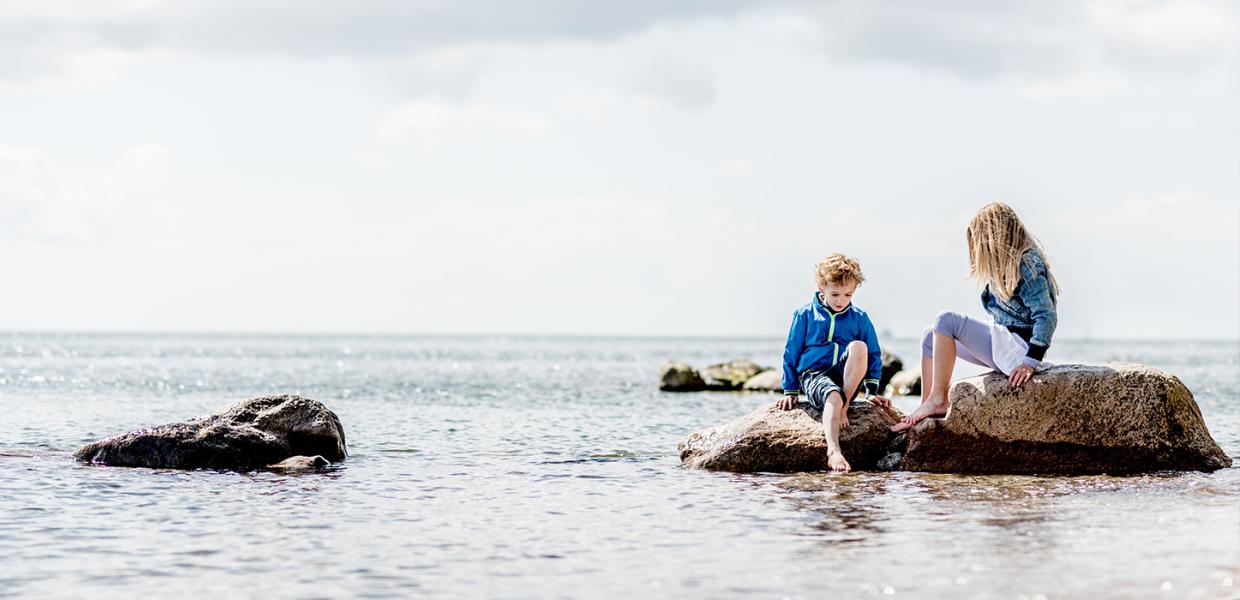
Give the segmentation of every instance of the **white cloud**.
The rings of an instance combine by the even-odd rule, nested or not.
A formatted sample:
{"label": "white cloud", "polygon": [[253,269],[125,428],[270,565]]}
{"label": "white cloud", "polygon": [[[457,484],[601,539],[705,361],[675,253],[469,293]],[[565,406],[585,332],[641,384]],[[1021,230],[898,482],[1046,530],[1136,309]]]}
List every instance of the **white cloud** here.
{"label": "white cloud", "polygon": [[417,100],[383,118],[375,130],[380,139],[394,143],[414,142],[428,148],[457,139],[478,134],[523,135],[537,135],[547,132],[548,122],[544,117],[524,110],[499,107],[478,103],[454,104],[441,101]]}
{"label": "white cloud", "polygon": [[149,198],[141,194],[160,185],[170,160],[167,149],[157,144],[141,144],[124,148],[106,164],[74,169],[61,165],[46,151],[37,147],[0,145],[0,205],[5,215],[0,230],[0,239],[7,237],[46,239],[77,242],[92,242],[107,237],[112,227],[131,212],[149,207]]}
{"label": "white cloud", "polygon": [[695,111],[707,108],[715,102],[718,94],[712,73],[707,65],[700,61],[695,61],[664,51],[648,58],[629,72],[628,85],[631,90],[644,97],[687,111]]}
{"label": "white cloud", "polygon": [[1232,66],[1235,55],[1235,27],[1240,15],[1235,2],[1228,0],[1121,2],[1113,0],[1024,0],[1000,3],[981,3],[964,0],[932,3],[903,0],[878,3],[802,3],[802,9],[816,27],[800,19],[772,19],[769,26],[799,39],[811,39],[838,59],[895,64],[950,73],[967,80],[1011,80],[1045,96],[1106,91],[1132,79],[1178,82]]}

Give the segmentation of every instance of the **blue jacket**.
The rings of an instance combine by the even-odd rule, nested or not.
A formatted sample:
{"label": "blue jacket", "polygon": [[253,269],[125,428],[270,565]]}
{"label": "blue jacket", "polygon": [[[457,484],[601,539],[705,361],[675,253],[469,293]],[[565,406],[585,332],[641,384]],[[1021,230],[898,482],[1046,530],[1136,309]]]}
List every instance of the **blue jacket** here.
{"label": "blue jacket", "polygon": [[1030,343],[1027,358],[1040,362],[1049,347],[1057,322],[1057,300],[1045,260],[1039,250],[1035,248],[1026,252],[1022,259],[1020,267],[1020,280],[1011,298],[1005,300],[992,293],[988,285],[982,290],[981,299],[984,308],[998,324],[1006,327]]}
{"label": "blue jacket", "polygon": [[858,340],[865,342],[868,352],[868,369],[863,384],[869,393],[876,394],[882,371],[881,351],[874,328],[867,314],[852,303],[837,314],[822,303],[819,295],[815,292],[812,302],[797,309],[794,313],[784,352],[782,387],[786,394],[799,394],[801,374],[812,369],[827,369],[837,365],[850,342]]}

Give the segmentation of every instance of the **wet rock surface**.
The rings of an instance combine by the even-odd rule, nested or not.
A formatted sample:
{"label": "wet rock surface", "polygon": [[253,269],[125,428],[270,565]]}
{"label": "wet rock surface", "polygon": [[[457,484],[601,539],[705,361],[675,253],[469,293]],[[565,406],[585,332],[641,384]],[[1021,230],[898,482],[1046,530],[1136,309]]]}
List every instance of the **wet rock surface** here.
{"label": "wet rock surface", "polygon": [[705,384],[699,372],[687,363],[671,362],[663,366],[660,373],[660,384],[659,389],[663,391],[699,391],[705,389]]}
{"label": "wet rock surface", "polygon": [[[788,412],[780,409],[772,402],[735,421],[692,434],[678,445],[681,461],[686,467],[739,472],[790,472],[824,470],[827,464],[827,450],[820,413],[804,401]],[[898,413],[859,399],[851,405],[848,412],[850,425],[841,431],[841,449],[854,470],[876,469],[880,460],[892,451],[887,445],[892,436],[888,429],[903,416]]]}
{"label": "wet rock surface", "polygon": [[231,405],[218,414],[181,423],[168,424],[117,435],[89,444],[74,454],[79,461],[102,465],[187,469],[254,469],[276,464],[293,456],[313,457],[317,455],[331,462],[343,460],[347,454],[343,428],[337,416],[320,402],[296,395],[274,395],[256,397]]}

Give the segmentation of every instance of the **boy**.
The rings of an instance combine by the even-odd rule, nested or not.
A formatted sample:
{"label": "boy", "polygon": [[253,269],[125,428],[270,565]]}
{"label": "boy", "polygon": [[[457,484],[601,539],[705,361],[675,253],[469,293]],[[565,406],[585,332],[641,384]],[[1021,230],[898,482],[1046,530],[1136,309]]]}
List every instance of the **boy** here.
{"label": "boy", "polygon": [[881,352],[874,328],[867,314],[850,303],[856,289],[864,280],[859,263],[854,259],[836,252],[817,263],[817,292],[811,302],[795,311],[785,347],[782,384],[785,397],[777,402],[779,409],[790,410],[797,404],[799,394],[804,391],[810,404],[821,411],[828,452],[828,465],[834,473],[848,472],[851,467],[842,455],[839,443],[839,430],[848,425],[846,414],[849,403],[864,383],[868,398],[879,404],[889,405],[889,400],[877,396],[882,367]]}

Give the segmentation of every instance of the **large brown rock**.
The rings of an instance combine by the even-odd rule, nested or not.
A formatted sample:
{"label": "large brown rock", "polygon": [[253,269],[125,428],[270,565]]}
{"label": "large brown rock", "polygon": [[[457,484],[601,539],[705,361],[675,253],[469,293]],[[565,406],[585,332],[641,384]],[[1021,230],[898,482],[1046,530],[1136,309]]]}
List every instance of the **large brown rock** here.
{"label": "large brown rock", "polygon": [[[678,445],[682,464],[691,468],[740,472],[790,472],[824,470],[827,464],[827,450],[820,413],[804,401],[791,410],[785,411],[770,403],[733,422],[694,433]],[[854,470],[875,469],[888,450],[888,442],[892,437],[888,429],[903,416],[898,413],[863,400],[853,401],[848,412],[850,425],[841,431],[841,449]]]}
{"label": "large brown rock", "polygon": [[660,384],[659,389],[663,391],[674,391],[681,392],[705,390],[705,383],[698,371],[686,363],[670,362],[663,366],[660,373]]}
{"label": "large brown rock", "polygon": [[278,463],[292,456],[320,456],[332,462],[344,459],[347,453],[343,428],[337,416],[320,402],[296,395],[272,395],[252,398],[229,406],[222,413],[182,423],[169,424],[113,436],[85,446],[74,455],[78,460],[94,464],[121,466],[186,469],[206,468],[217,469],[254,469]]}
{"label": "large brown rock", "polygon": [[721,390],[734,390],[741,389],[744,383],[766,369],[747,359],[740,359],[724,363],[712,365],[702,371],[702,376],[708,389]]}
{"label": "large brown rock", "polygon": [[1209,435],[1194,397],[1177,377],[1147,366],[1135,364],[1109,364],[1100,366],[1060,365],[1039,372],[1022,388],[1013,388],[1005,377],[997,372],[956,382],[949,395],[950,409],[946,418],[924,420],[908,432],[907,449],[898,467],[903,470],[965,473],[1060,474],[1119,474],[1167,470],[1213,471],[1233,464]]}

